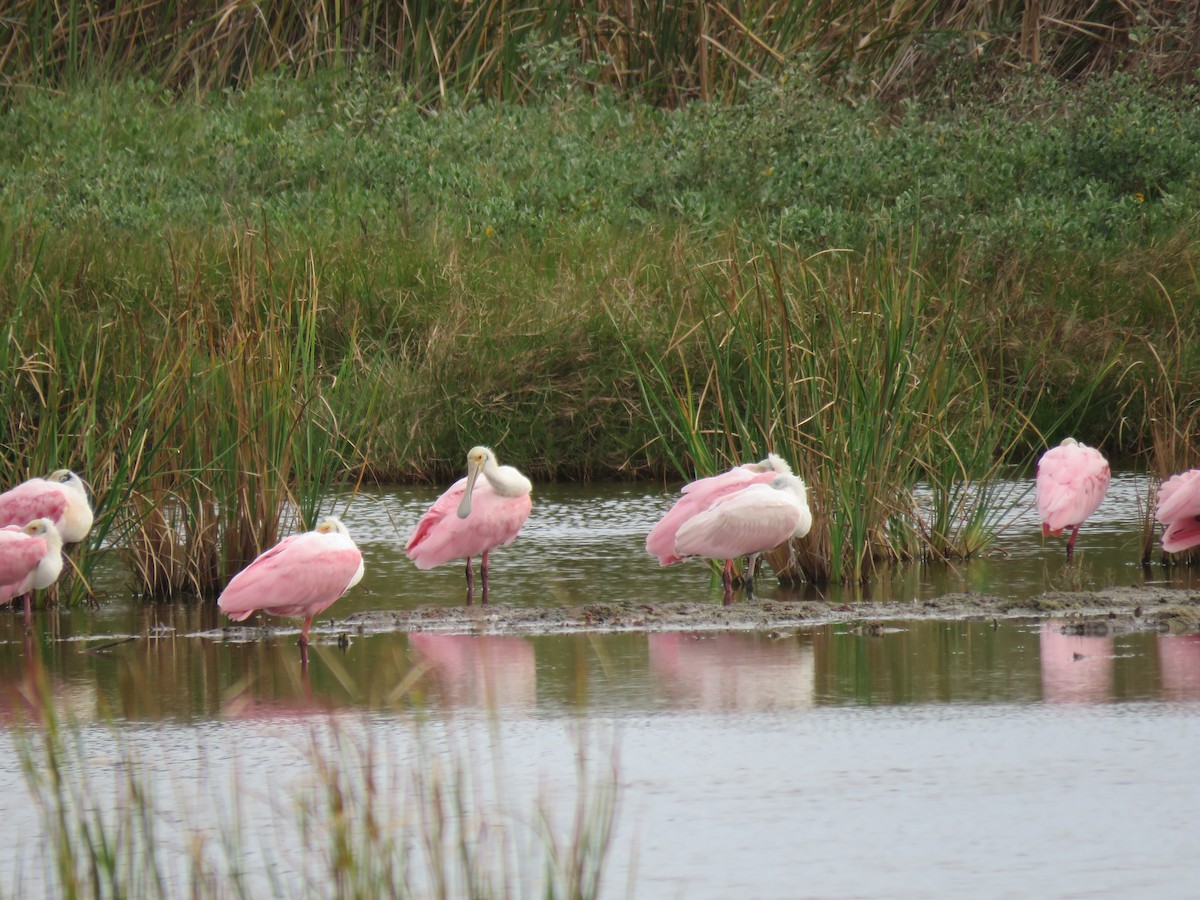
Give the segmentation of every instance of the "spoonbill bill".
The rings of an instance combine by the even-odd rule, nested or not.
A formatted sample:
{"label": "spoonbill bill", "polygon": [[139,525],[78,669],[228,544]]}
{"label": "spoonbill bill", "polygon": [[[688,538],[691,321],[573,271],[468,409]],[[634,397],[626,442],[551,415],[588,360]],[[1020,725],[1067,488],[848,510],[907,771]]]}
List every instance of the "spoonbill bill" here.
{"label": "spoonbill bill", "polygon": [[689,518],[679,526],[675,540],[674,555],[680,559],[692,556],[726,560],[723,572],[724,603],[732,603],[732,558],[748,556],[745,581],[747,599],[753,596],[753,571],[758,555],[794,538],[806,535],[812,526],[812,515],[808,505],[806,487],[801,479],[791,473],[779,473],[767,484],[753,483],[717,498],[703,511]]}
{"label": "spoonbill bill", "polygon": [[466,559],[467,605],[473,603],[475,583],[470,559],[481,555],[482,604],[489,603],[488,563],[490,550],[512,543],[530,514],[532,482],[514,467],[499,465],[493,451],[488,447],[476,446],[467,453],[467,475],[456,482],[437,499],[416,525],[406,546],[406,554],[419,569],[426,570],[455,559]]}
{"label": "spoonbill bill", "polygon": [[1156,519],[1167,527],[1161,539],[1163,550],[1167,552],[1180,552],[1200,544],[1200,469],[1194,469],[1175,475],[1160,485],[1155,515]]}
{"label": "spoonbill bill", "polygon": [[649,533],[646,540],[646,548],[650,555],[657,557],[662,567],[682,560],[675,552],[676,536],[681,526],[696,515],[703,512],[719,498],[753,484],[770,484],[777,474],[793,474],[787,463],[776,454],[770,454],[760,462],[740,465],[720,474],[695,480],[681,488],[681,496]]}
{"label": "spoonbill bill", "polygon": [[243,621],[256,609],[275,616],[304,617],[299,641],[302,668],[307,669],[308,634],[313,620],[362,579],[364,571],[362,556],[345,525],[336,516],[328,516],[321,521],[314,530],[289,536],[262,554],[232,578],[218,599],[218,606],[232,621]]}
{"label": "spoonbill bill", "polygon": [[1110,480],[1110,467],[1104,456],[1096,449],[1082,444],[1071,438],[1065,438],[1059,446],[1052,448],[1042,455],[1037,465],[1036,488],[1036,501],[1044,535],[1060,535],[1065,529],[1071,529],[1067,545],[1067,562],[1071,561],[1076,538],[1081,525],[1098,507],[1106,494]]}
{"label": "spoonbill bill", "polygon": [[14,525],[0,528],[0,603],[6,603],[23,594],[26,629],[31,625],[31,591],[51,586],[58,578],[63,568],[62,539],[53,522],[48,517],[34,519],[20,527]]}
{"label": "spoonbill bill", "polygon": [[63,544],[74,544],[84,540],[93,523],[93,514],[84,484],[78,475],[67,469],[59,469],[46,478],[32,478],[0,494],[0,527],[12,525],[22,526],[38,518],[47,518],[54,524]]}

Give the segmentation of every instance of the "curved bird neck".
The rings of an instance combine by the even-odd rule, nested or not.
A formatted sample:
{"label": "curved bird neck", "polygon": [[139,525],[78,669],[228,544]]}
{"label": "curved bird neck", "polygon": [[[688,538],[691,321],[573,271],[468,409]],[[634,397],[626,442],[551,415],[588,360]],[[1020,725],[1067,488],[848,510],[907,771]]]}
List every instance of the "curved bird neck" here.
{"label": "curved bird neck", "polygon": [[510,466],[500,466],[494,460],[489,458],[483,467],[481,473],[486,479],[497,494],[507,497],[518,497],[531,493],[533,483],[516,469]]}

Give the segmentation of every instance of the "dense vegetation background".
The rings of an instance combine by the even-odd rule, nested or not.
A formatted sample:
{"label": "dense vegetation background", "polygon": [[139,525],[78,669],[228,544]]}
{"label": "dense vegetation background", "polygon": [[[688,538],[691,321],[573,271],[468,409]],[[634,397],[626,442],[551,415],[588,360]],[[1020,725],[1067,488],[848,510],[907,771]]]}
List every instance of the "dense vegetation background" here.
{"label": "dense vegetation background", "polygon": [[[484,441],[539,479],[682,474],[780,450],[830,495],[844,478],[872,483],[889,524],[915,478],[970,481],[1071,434],[1164,474],[1197,462],[1197,217],[1200,201],[1199,23],[1189,3],[1010,2],[804,3],[590,0],[547,4],[314,2],[272,7],[242,2],[38,3],[10,2],[0,34],[0,299],[5,307],[0,468],[5,484],[66,464],[86,472],[112,509],[140,509],[129,529],[168,555],[173,519],[147,529],[166,495],[190,508],[188,528],[220,530],[227,564],[210,548],[190,564],[214,580],[274,534],[282,497],[310,512],[331,484],[353,478],[443,479],[458,471],[465,448]],[[856,446],[899,434],[894,454],[844,463]],[[221,522],[213,490],[263,513]],[[969,554],[977,539],[944,537]]]}

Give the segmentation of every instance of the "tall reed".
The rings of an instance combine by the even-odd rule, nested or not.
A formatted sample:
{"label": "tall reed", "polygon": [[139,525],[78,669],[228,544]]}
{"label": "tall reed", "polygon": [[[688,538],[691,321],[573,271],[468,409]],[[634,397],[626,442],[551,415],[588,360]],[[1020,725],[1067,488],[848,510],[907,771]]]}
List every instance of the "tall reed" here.
{"label": "tall reed", "polygon": [[[911,257],[883,249],[862,255],[838,251],[806,256],[789,246],[775,245],[761,252],[736,252],[713,266],[693,287],[695,297],[681,311],[669,352],[663,356],[629,353],[641,374],[642,396],[673,458],[702,474],[775,451],[786,457],[809,484],[815,523],[808,537],[767,556],[783,581],[858,582],[873,578],[880,566],[899,561],[969,558],[986,546],[994,531],[994,478],[1001,462],[1027,428],[1027,418],[990,390],[982,357],[962,316],[972,304],[952,291],[933,292]],[[914,492],[922,480],[929,486],[921,501]]]}
{"label": "tall reed", "polygon": [[[165,896],[394,897],[541,897],[590,900],[599,896],[611,846],[618,794],[616,763],[599,761],[580,739],[575,748],[576,782],[565,786],[557,797],[510,798],[505,792],[503,746],[497,741],[485,766],[458,747],[454,723],[432,722],[395,725],[404,735],[406,761],[398,760],[390,736],[369,721],[335,714],[274,723],[293,738],[275,748],[224,746],[206,764],[176,772],[171,753],[209,756],[202,737],[195,747],[167,747],[178,735],[165,740],[114,724],[79,726],[56,707],[47,685],[34,675],[28,688],[39,718],[14,730],[16,754],[38,825],[15,842],[23,861],[11,865],[30,893],[67,897]],[[238,749],[254,754],[272,753],[270,772],[250,777],[238,764]]]}
{"label": "tall reed", "polygon": [[[184,593],[209,595],[287,529],[312,527],[336,480],[356,471],[378,393],[371,383],[345,377],[352,367],[365,364],[357,347],[326,360],[321,331],[331,314],[321,301],[321,279],[310,256],[304,271],[283,279],[272,271],[274,251],[264,234],[235,230],[227,247],[226,270],[210,282],[199,259],[189,280],[178,267],[175,282],[156,295],[115,302],[109,315],[91,316],[61,283],[54,283],[41,256],[10,252],[2,272],[15,283],[16,308],[5,329],[0,359],[17,377],[0,385],[0,400],[7,411],[0,476],[8,483],[65,466],[77,468],[92,486],[97,516],[89,547],[107,543],[124,551],[136,592],[155,598]],[[85,575],[91,568],[86,552],[81,561]],[[347,419],[359,433],[342,429]]]}
{"label": "tall reed", "polygon": [[750,78],[775,75],[801,56],[823,74],[887,89],[903,79],[939,83],[950,60],[969,64],[979,60],[1018,61],[1072,76],[1118,62],[1134,50],[1162,73],[1189,76],[1197,54],[1176,25],[1171,3],[1096,4],[1085,0],[1033,3],[1022,0],[983,4],[968,0],[853,3],[839,0],[717,2],[713,0],[556,0],[539,4],[381,3],[368,0],[311,0],[297,4],[203,3],[187,0],[142,4],[16,0],[4,13],[8,27],[0,44],[0,76],[5,86],[131,75],[204,91],[245,84],[261,73],[338,71],[359,60],[370,60],[391,71],[426,103],[471,93],[512,100],[545,89],[547,73],[588,89],[600,83],[666,103],[735,96]]}

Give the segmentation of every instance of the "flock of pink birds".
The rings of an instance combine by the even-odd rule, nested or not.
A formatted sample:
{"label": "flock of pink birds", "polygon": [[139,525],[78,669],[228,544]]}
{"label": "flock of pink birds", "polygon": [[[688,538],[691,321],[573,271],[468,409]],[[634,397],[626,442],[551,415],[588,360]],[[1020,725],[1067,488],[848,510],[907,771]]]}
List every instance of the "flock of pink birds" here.
{"label": "flock of pink birds", "polygon": [[[752,575],[758,555],[807,535],[813,522],[805,485],[782,458],[773,455],[685,485],[678,500],[647,535],[646,550],[664,566],[695,556],[724,561],[723,582],[726,604],[733,598],[733,559],[749,557],[743,581],[747,596],[752,596]],[[481,602],[489,600],[488,560],[491,550],[511,544],[531,513],[532,482],[517,469],[499,464],[491,448],[476,446],[467,453],[467,474],[439,497],[417,523],[407,543],[406,553],[419,569],[429,569],[453,560],[465,560],[468,604],[474,600],[473,558],[480,558]],[[330,515],[312,531],[288,536],[235,575],[220,596],[217,605],[234,621],[242,621],[256,611],[303,619],[300,641],[302,664],[307,664],[308,634],[314,619],[363,578],[363,559],[343,522]],[[83,481],[70,470],[60,470],[45,478],[34,478],[0,494],[0,604],[24,597],[26,628],[30,624],[32,591],[53,586],[63,569],[64,546],[81,542],[91,528],[93,516]],[[1067,558],[1070,562],[1080,525],[1097,509],[1108,489],[1111,469],[1101,452],[1069,438],[1040,457],[1036,480],[1036,501],[1044,535],[1059,535],[1068,530]],[[1156,519],[1166,526],[1161,543],[1166,552],[1178,552],[1200,545],[1200,468],[1170,477],[1159,489]]]}

